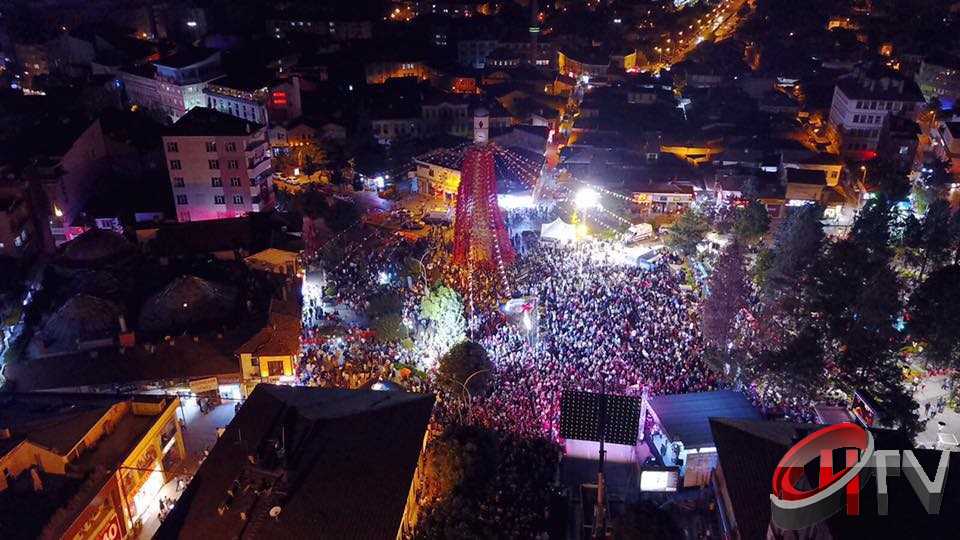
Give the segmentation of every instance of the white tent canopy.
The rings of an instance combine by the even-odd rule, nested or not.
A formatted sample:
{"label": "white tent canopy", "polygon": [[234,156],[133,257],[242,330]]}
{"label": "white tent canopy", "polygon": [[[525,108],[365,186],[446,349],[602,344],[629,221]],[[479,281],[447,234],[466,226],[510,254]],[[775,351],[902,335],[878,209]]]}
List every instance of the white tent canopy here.
{"label": "white tent canopy", "polygon": [[573,242],[576,238],[576,227],[563,221],[559,218],[554,221],[541,225],[541,239],[546,240],[552,240],[562,243]]}

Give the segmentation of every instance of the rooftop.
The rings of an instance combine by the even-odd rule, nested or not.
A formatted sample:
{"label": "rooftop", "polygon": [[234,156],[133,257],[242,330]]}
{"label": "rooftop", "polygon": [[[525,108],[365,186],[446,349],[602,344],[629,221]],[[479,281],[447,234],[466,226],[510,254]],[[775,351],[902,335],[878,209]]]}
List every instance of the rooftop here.
{"label": "rooftop", "polygon": [[826,172],[822,170],[815,170],[792,168],[786,168],[786,176],[787,182],[792,183],[815,185],[826,185]]}
{"label": "rooftop", "polygon": [[728,390],[655,396],[649,398],[649,404],[658,419],[661,426],[673,441],[682,441],[686,448],[696,448],[713,445],[714,439],[710,427],[710,417],[719,417],[758,420],[760,415],[742,393]]}
{"label": "rooftop", "polygon": [[[258,384],[210,453],[171,514],[159,529],[156,538],[202,539],[235,537],[372,539],[397,537],[434,402],[433,396],[393,392],[308,388]],[[277,506],[279,513],[272,519],[266,514]],[[287,450],[281,454],[274,449],[279,444]]]}
{"label": "rooftop", "polygon": [[244,120],[216,110],[203,107],[195,107],[182,117],[172,126],[166,130],[165,135],[170,136],[243,136],[255,133],[264,126]]}
{"label": "rooftop", "polygon": [[154,62],[155,65],[180,69],[204,62],[214,56],[219,54],[219,50],[202,47],[189,47]]}

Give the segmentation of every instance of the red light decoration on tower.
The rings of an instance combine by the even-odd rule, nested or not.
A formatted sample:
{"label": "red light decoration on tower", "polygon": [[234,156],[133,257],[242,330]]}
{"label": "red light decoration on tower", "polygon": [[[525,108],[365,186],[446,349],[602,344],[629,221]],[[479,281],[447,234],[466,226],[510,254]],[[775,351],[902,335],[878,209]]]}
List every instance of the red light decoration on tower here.
{"label": "red light decoration on tower", "polygon": [[272,94],[272,105],[279,107],[285,107],[288,103],[287,96],[286,92],[282,91],[273,91]]}
{"label": "red light decoration on tower", "polygon": [[503,265],[513,264],[516,256],[509,239],[504,220],[497,201],[497,185],[495,169],[495,146],[488,144],[476,144],[465,150],[462,164],[460,184],[458,188],[455,218],[453,260],[458,266],[491,270],[502,270]]}

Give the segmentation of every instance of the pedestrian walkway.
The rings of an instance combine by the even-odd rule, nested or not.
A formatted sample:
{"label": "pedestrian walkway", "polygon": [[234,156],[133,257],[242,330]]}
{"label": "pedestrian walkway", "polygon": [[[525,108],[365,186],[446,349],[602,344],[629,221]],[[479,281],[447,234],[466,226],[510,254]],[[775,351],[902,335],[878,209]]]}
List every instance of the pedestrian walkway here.
{"label": "pedestrian walkway", "polygon": [[915,398],[919,405],[919,415],[924,424],[924,430],[917,436],[917,442],[919,446],[930,448],[960,450],[957,443],[960,438],[960,415],[945,404],[950,395],[946,385],[948,379],[945,375],[927,378],[923,380],[915,393]]}
{"label": "pedestrian walkway", "polygon": [[224,428],[231,422],[235,414],[237,401],[224,400],[222,404],[205,414],[201,413],[196,397],[182,397],[178,418],[183,420],[182,432],[186,451],[186,456],[175,472],[177,476],[165,484],[149,507],[140,516],[143,526],[137,536],[138,540],[150,540],[160,526],[160,501],[169,501],[174,504],[182,492],[178,490],[178,478],[184,479],[184,485],[197,471],[204,457],[204,451],[208,451],[216,442],[219,436],[219,429]]}

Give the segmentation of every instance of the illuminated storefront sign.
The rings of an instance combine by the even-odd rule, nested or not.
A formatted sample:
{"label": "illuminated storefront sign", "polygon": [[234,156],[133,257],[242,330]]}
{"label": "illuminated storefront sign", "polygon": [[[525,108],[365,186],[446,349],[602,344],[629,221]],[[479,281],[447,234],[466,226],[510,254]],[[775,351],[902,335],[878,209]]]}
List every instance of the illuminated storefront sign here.
{"label": "illuminated storefront sign", "polygon": [[120,505],[120,493],[116,475],[111,477],[90,504],[83,511],[64,534],[62,538],[69,540],[118,540],[125,537],[126,533]]}

